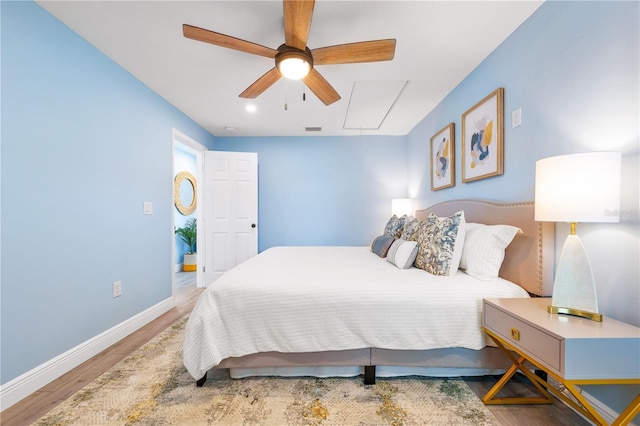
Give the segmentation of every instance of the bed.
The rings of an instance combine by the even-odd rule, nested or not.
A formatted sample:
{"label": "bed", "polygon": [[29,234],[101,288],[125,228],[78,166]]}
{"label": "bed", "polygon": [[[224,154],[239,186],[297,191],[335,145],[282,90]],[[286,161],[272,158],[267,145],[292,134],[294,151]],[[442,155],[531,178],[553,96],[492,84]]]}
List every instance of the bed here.
{"label": "bed", "polygon": [[[550,294],[554,259],[554,234],[553,224],[534,222],[532,202],[507,203],[481,200],[456,200],[438,204],[427,209],[416,211],[415,217],[420,224],[431,218],[463,214],[467,229],[473,229],[471,224],[511,226],[520,230],[507,245],[499,269],[499,277],[472,277],[470,267],[464,272],[456,267],[448,276],[437,276],[417,268],[400,269],[372,251],[372,247],[273,247],[240,264],[214,282],[202,293],[187,322],[183,352],[184,364],[199,386],[203,386],[210,368],[229,368],[233,378],[260,375],[364,376],[365,383],[375,383],[375,377],[418,374],[442,376],[476,375],[502,371],[511,364],[481,331],[482,299],[497,297],[536,297]],[[467,243],[473,241],[468,230]]]}

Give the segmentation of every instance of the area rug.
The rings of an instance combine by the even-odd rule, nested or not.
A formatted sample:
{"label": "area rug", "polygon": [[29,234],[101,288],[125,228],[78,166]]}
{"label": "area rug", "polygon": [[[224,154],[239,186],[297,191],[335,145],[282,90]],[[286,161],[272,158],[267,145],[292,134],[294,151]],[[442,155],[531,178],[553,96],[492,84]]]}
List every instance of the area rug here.
{"label": "area rug", "polygon": [[377,379],[376,385],[364,385],[361,378],[280,378],[274,377],[231,379],[227,370],[211,370],[204,386],[199,389],[182,364],[182,345],[185,318],[162,333],[37,421],[35,425],[303,425],[498,425],[497,420],[461,378],[444,379],[411,377],[392,379]]}

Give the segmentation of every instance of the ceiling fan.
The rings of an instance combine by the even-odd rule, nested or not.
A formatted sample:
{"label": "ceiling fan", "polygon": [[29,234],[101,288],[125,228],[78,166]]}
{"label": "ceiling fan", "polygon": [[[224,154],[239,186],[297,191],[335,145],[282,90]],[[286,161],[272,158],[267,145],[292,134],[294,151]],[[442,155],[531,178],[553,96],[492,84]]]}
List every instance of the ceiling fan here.
{"label": "ceiling fan", "polygon": [[313,66],[322,65],[386,61],[394,59],[396,39],[374,40],[310,49],[306,45],[310,29],[315,0],[283,0],[285,43],[274,49],[219,33],[186,24],[183,25],[183,35],[188,38],[248,53],[275,59],[275,67],[268,71],[238,96],[242,98],[256,98],[283,76],[292,79],[302,79],[304,83],[326,106],[340,100],[340,96],[327,80]]}

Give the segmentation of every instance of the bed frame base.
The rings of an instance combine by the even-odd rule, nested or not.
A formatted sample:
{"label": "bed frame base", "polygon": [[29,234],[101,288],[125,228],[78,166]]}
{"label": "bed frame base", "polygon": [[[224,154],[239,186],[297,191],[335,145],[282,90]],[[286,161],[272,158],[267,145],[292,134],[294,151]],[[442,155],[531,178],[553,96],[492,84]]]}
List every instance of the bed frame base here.
{"label": "bed frame base", "polygon": [[367,385],[374,385],[376,382],[376,366],[374,365],[372,366],[364,366],[364,384]]}
{"label": "bed frame base", "polygon": [[[281,353],[260,353],[238,358],[228,358],[214,368],[284,367],[293,365],[305,367],[314,366],[362,366],[364,371],[363,381],[365,385],[372,385],[376,383],[377,366],[425,367],[438,368],[505,370],[509,367],[509,359],[495,347],[486,347],[481,350],[475,350],[460,348],[436,349],[420,351],[392,350],[373,348],[349,351],[287,354]],[[202,387],[207,379],[207,373],[196,382],[196,387]],[[363,360],[363,353],[368,355]]]}
{"label": "bed frame base", "polygon": [[196,381],[196,386],[199,387],[203,387],[203,386],[207,379],[207,373],[205,373],[204,376]]}
{"label": "bed frame base", "polygon": [[[376,382],[376,366],[364,366],[364,381],[363,379],[365,385],[374,385]],[[207,379],[207,372],[205,375],[201,378],[196,381],[196,386],[202,388]]]}

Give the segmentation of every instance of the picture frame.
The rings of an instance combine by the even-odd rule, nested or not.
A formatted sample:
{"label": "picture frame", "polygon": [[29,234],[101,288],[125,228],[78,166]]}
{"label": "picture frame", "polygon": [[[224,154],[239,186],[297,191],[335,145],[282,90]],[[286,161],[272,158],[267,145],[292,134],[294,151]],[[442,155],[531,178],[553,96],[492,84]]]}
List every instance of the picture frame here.
{"label": "picture frame", "polygon": [[435,191],[455,186],[455,126],[453,121],[431,137],[430,144],[430,163],[431,185],[431,190]]}
{"label": "picture frame", "polygon": [[503,130],[504,88],[498,88],[476,104],[462,115],[462,183],[469,182],[503,174]]}

